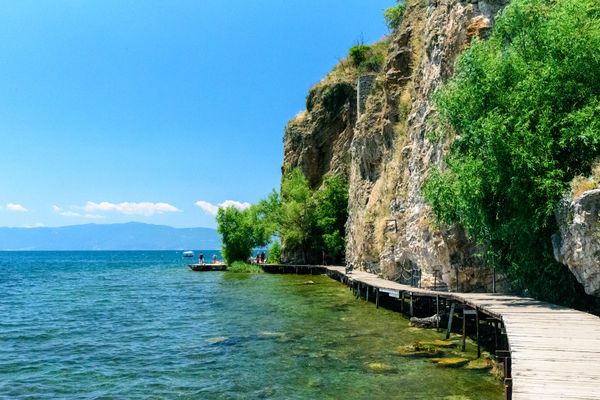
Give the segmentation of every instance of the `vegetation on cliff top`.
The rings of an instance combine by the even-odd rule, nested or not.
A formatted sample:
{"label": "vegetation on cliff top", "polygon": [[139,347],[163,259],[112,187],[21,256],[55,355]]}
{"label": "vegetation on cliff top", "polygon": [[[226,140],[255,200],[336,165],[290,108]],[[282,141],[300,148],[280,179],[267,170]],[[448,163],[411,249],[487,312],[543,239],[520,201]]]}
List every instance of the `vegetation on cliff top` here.
{"label": "vegetation on cliff top", "polygon": [[514,0],[499,17],[491,37],[486,41],[475,40],[458,62],[456,76],[439,96],[437,103],[440,113],[456,136],[444,171],[434,172],[425,187],[425,194],[439,220],[449,223],[460,223],[485,251],[485,257],[489,264],[502,269],[517,287],[527,290],[532,294],[552,301],[573,303],[580,295],[578,286],[570,273],[553,259],[551,236],[557,229],[553,211],[575,176],[589,176],[593,160],[600,156],[600,5],[597,0]]}
{"label": "vegetation on cliff top", "polygon": [[384,17],[386,24],[390,30],[397,30],[402,22],[404,14],[406,8],[403,0],[396,0],[397,5],[387,8],[384,12]]}

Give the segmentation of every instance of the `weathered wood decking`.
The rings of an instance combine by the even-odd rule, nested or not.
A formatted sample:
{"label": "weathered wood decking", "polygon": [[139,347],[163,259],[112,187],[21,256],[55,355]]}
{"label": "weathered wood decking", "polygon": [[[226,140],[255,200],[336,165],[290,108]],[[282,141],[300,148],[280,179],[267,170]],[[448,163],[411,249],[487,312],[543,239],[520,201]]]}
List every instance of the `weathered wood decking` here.
{"label": "weathered wood decking", "polygon": [[[413,287],[380,278],[376,275],[362,271],[354,271],[348,274],[344,267],[326,266],[311,266],[318,271],[324,271],[351,285],[359,283],[370,287],[376,291],[379,298],[379,291],[395,297],[413,296],[432,297],[458,303],[479,313],[486,314],[502,321],[508,338],[510,355],[510,362],[508,396],[515,400],[530,399],[600,399],[600,318],[590,314],[524,297],[487,293],[472,293],[438,292]],[[303,269],[310,266],[294,266]]]}

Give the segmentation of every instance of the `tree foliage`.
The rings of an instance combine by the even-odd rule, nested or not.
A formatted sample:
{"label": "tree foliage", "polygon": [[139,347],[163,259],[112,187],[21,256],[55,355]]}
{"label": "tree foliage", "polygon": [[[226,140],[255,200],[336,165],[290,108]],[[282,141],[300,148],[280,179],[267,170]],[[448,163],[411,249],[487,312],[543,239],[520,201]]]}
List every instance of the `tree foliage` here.
{"label": "tree foliage", "polygon": [[326,178],[321,189],[316,191],[311,189],[303,173],[298,167],[284,174],[281,189],[281,196],[274,190],[264,199],[244,210],[232,207],[220,209],[217,214],[218,230],[222,237],[223,245],[222,252],[228,264],[238,261],[246,261],[251,254],[253,248],[265,246],[272,242],[268,256],[270,262],[276,263],[280,262],[282,251],[300,255],[303,262],[313,262],[319,260],[322,252],[326,252],[332,261],[338,261],[344,258],[345,240],[345,224],[347,216],[348,191],[346,182],[339,176],[331,176]]}
{"label": "tree foliage", "polygon": [[325,178],[322,189],[315,193],[316,206],[315,213],[316,221],[320,234],[322,240],[323,248],[333,260],[339,260],[343,258],[345,247],[345,226],[348,215],[348,188],[347,184],[341,177],[337,176],[329,176]]}
{"label": "tree foliage", "polygon": [[311,240],[313,236],[315,224],[315,203],[313,197],[313,193],[309,186],[307,179],[299,168],[295,168],[284,175],[281,187],[280,229],[283,248],[289,250],[294,250],[299,251],[302,255],[303,261],[306,262]]}
{"label": "tree foliage", "polygon": [[220,208],[217,214],[218,231],[221,235],[223,244],[222,252],[226,262],[230,265],[237,261],[246,261],[250,256],[253,248],[267,245],[278,228],[279,196],[274,190],[264,199],[244,210],[240,210],[234,207]]}
{"label": "tree foliage", "polygon": [[223,244],[222,253],[227,263],[231,265],[236,261],[246,261],[250,255],[253,248],[257,243],[255,232],[250,213],[246,210],[242,211],[232,206],[225,208],[220,208],[217,213],[217,217],[218,231],[221,235]]}
{"label": "tree foliage", "polygon": [[396,0],[397,5],[387,8],[384,12],[384,18],[387,26],[390,30],[394,31],[398,29],[402,21],[404,16],[405,8],[404,0]]}
{"label": "tree foliage", "polygon": [[[385,61],[385,47],[378,44],[371,45],[371,46],[363,44],[357,44],[349,49],[349,58],[353,66],[361,73],[371,73],[380,71]],[[384,44],[387,42],[379,42]]]}
{"label": "tree foliage", "polygon": [[515,0],[502,12],[488,41],[475,40],[457,64],[457,75],[438,96],[437,105],[441,115],[457,136],[452,146],[445,171],[435,171],[425,186],[425,194],[438,218],[446,223],[460,223],[482,247],[489,263],[505,270],[513,282],[537,295],[556,301],[575,296],[575,282],[571,275],[553,259],[550,236],[557,230],[553,212],[573,176],[589,174],[592,162],[600,155],[600,5],[597,0]]}

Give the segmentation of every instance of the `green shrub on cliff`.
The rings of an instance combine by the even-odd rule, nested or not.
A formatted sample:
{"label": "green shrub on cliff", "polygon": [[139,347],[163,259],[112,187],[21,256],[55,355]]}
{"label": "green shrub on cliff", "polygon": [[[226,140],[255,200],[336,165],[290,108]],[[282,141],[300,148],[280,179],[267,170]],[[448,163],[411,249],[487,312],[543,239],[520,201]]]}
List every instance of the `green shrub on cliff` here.
{"label": "green shrub on cliff", "polygon": [[387,26],[390,30],[394,31],[398,29],[402,21],[404,16],[405,8],[404,0],[396,0],[397,5],[387,8],[384,12],[384,17]]}
{"label": "green shrub on cliff", "polygon": [[380,71],[385,61],[385,52],[387,48],[387,41],[382,41],[371,46],[362,44],[358,44],[349,49],[349,59],[352,65],[357,69],[359,73],[375,73]]}
{"label": "green shrub on cliff", "polygon": [[456,135],[445,170],[434,172],[425,187],[425,194],[439,220],[449,223],[459,223],[484,248],[487,261],[504,270],[514,283],[536,295],[554,301],[575,300],[577,287],[571,274],[553,259],[550,237],[557,229],[553,211],[574,175],[589,175],[592,161],[600,154],[600,8],[598,0],[515,0],[502,12],[488,41],[475,41],[458,62],[456,76],[439,95],[437,106],[442,116],[454,130]]}

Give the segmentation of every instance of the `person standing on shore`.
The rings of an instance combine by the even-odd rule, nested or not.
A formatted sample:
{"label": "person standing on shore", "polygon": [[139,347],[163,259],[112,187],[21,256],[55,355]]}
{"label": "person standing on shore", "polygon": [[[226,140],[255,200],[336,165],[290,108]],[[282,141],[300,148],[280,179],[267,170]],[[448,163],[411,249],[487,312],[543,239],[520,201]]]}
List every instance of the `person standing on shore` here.
{"label": "person standing on shore", "polygon": [[202,252],[201,252],[199,256],[199,264],[204,264],[204,256]]}

